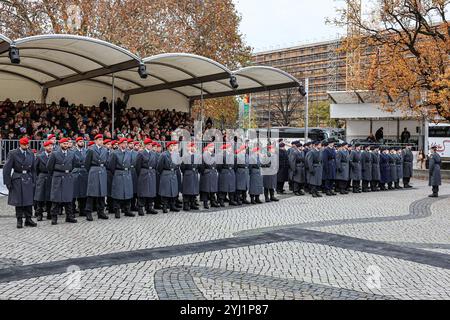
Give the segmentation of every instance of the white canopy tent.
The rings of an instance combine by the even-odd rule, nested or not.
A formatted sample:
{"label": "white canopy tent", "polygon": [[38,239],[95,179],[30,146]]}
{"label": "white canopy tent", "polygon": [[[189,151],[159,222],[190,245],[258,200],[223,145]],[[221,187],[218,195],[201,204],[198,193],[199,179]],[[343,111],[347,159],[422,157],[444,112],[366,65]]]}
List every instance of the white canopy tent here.
{"label": "white canopy tent", "polygon": [[[103,96],[112,100],[113,96],[123,98],[131,106],[152,109],[168,108],[188,111],[192,103],[196,100],[296,87],[303,88],[302,84],[294,77],[283,71],[275,68],[255,66],[232,71],[219,63],[205,57],[183,53],[170,53],[157,55],[142,59],[129,51],[110,43],[96,39],[72,35],[42,35],[24,38],[13,41],[0,34],[0,101],[9,98],[14,101],[21,100],[32,100],[49,103],[63,97],[78,104],[97,105]],[[20,64],[12,64],[9,54],[11,48],[18,48],[20,57]],[[147,77],[143,78],[137,69],[145,64]],[[237,80],[238,88],[233,89],[229,81],[233,76]]]}

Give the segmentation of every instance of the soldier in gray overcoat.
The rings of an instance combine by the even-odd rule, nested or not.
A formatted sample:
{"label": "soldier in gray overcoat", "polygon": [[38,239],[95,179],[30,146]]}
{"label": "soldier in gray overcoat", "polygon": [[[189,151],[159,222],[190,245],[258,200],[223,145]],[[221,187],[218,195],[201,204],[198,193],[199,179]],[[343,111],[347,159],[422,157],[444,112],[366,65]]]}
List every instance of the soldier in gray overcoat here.
{"label": "soldier in gray overcoat", "polygon": [[292,145],[292,151],[289,155],[289,175],[293,185],[293,191],[296,196],[301,196],[305,195],[303,190],[304,188],[306,171],[305,166],[305,155],[303,150],[301,150],[302,146],[300,142],[294,142]]}
{"label": "soldier in gray overcoat", "polygon": [[[155,210],[159,210],[162,209],[162,204],[161,197],[158,192],[159,188],[160,178],[160,174],[157,169],[156,172],[156,191],[157,191],[155,200],[154,207]],[[156,163],[158,163],[161,155],[161,151],[162,147],[161,144],[158,143],[154,141],[152,144],[153,151],[156,157]]]}
{"label": "soldier in gray overcoat", "polygon": [[251,204],[262,204],[260,197],[264,192],[263,181],[261,170],[260,151],[260,147],[255,147],[252,152],[249,158],[249,169],[250,177],[249,192],[251,200]]}
{"label": "soldier in gray overcoat", "polygon": [[200,210],[196,203],[196,199],[200,192],[199,187],[200,182],[199,171],[199,167],[201,162],[201,158],[196,152],[196,144],[192,142],[187,144],[187,153],[183,156],[183,160],[180,166],[180,169],[183,175],[182,182],[183,206],[183,211]]}
{"label": "soldier in gray overcoat", "polygon": [[15,207],[17,222],[17,228],[23,228],[23,218],[25,218],[25,226],[32,227],[36,227],[37,225],[32,219],[32,213],[34,197],[35,169],[35,158],[33,154],[29,149],[29,142],[28,138],[23,138],[19,140],[19,148],[16,149],[9,152],[7,159],[3,168],[3,181],[9,192],[8,195],[8,204]]}
{"label": "soldier in gray overcoat", "polygon": [[47,213],[47,219],[51,221],[51,205],[50,196],[52,176],[49,172],[47,168],[48,159],[53,151],[53,145],[52,141],[46,141],[43,145],[44,151],[36,156],[35,163],[36,180],[36,184],[34,198],[37,206],[35,214],[38,221],[42,221],[43,217],[43,212],[46,211]]}
{"label": "soldier in gray overcoat", "polygon": [[347,143],[337,145],[338,150],[336,154],[336,171],[337,191],[341,194],[345,195],[348,194],[347,186],[349,179],[349,159],[350,157],[347,148]]}
{"label": "soldier in gray overcoat", "polygon": [[[395,153],[395,149],[396,148],[392,147],[388,149],[390,150],[389,154],[389,165],[391,178],[391,182],[388,183],[388,189],[391,190],[395,189],[396,183],[397,179],[398,181],[397,174],[397,170]],[[394,183],[394,187],[393,185]]]}
{"label": "soldier in gray overcoat", "polygon": [[372,166],[372,179],[370,187],[372,192],[380,191],[379,185],[381,180],[380,156],[380,147],[378,146],[373,146],[372,148],[371,146]]}
{"label": "soldier in gray overcoat", "polygon": [[441,158],[439,154],[437,152],[437,146],[432,146],[431,149],[431,154],[429,158],[429,184],[432,188],[433,193],[429,196],[436,199],[439,195],[439,186],[442,184],[441,179]]}
{"label": "soldier in gray overcoat", "polygon": [[372,180],[372,156],[370,150],[371,147],[368,144],[361,153],[361,157],[362,177],[362,192],[366,193],[371,191],[371,189],[369,189],[370,184]]}
{"label": "soldier in gray overcoat", "polygon": [[106,166],[108,158],[108,151],[103,145],[103,136],[98,134],[95,138],[95,144],[87,151],[86,156],[85,165],[88,172],[87,202],[86,205],[86,216],[88,221],[92,221],[92,214],[94,203],[95,202],[96,207],[99,219],[107,220],[108,216],[104,213],[105,205],[105,198],[107,195],[107,173]]}
{"label": "soldier in gray overcoat", "polygon": [[125,216],[130,217],[136,216],[131,211],[131,200],[133,197],[133,184],[131,171],[132,161],[132,156],[131,151],[127,149],[127,142],[126,138],[122,138],[119,142],[119,147],[117,150],[112,152],[109,158],[107,166],[113,175],[111,196],[114,202],[114,212],[116,220],[120,218],[120,211],[124,212]]}
{"label": "soldier in gray overcoat", "polygon": [[413,165],[414,157],[412,151],[411,152],[412,145],[407,145],[402,154],[403,154],[403,180],[404,188],[409,189],[413,187],[410,185],[410,181],[413,176]]}
{"label": "soldier in gray overcoat", "polygon": [[131,171],[133,186],[133,197],[131,201],[131,210],[134,211],[138,211],[138,207],[137,186],[137,173],[135,167],[135,165],[138,153],[139,153],[140,143],[139,141],[133,141],[129,146],[131,145],[130,149],[131,153],[132,163]]}
{"label": "soldier in gray overcoat", "polygon": [[167,151],[163,152],[160,157],[157,166],[157,170],[160,174],[160,180],[158,193],[161,197],[163,209],[163,213],[168,213],[168,209],[173,212],[177,212],[181,211],[177,208],[175,203],[179,193],[178,186],[178,181],[176,172],[177,168],[177,164],[173,162],[174,154],[178,154],[178,142],[172,141],[166,144]]}
{"label": "soldier in gray overcoat", "polygon": [[403,178],[403,156],[401,150],[402,149],[398,147],[397,149],[396,147],[395,161],[396,159],[397,174],[396,189],[404,189],[400,186],[400,182]]}
{"label": "soldier in gray overcoat", "polygon": [[263,182],[265,201],[268,202],[277,202],[280,200],[275,197],[275,191],[277,187],[278,170],[276,170],[271,174],[264,172],[267,170],[271,170],[278,169],[279,165],[277,161],[279,159],[276,153],[275,147],[272,145],[268,145],[266,152],[261,154],[261,158],[264,159],[264,163],[262,165]]}
{"label": "soldier in gray overcoat", "polygon": [[236,195],[235,200],[238,205],[247,204],[251,204],[247,199],[247,192],[250,186],[249,160],[246,146],[242,145],[236,152],[236,167],[235,171],[236,183]]}
{"label": "soldier in gray overcoat", "polygon": [[361,193],[360,186],[361,181],[362,177],[362,173],[361,152],[361,147],[359,144],[355,144],[355,148],[350,153],[349,164],[350,162],[350,180],[352,181],[352,185],[353,193]]}
{"label": "soldier in gray overcoat", "polygon": [[226,144],[221,147],[224,151],[222,163],[218,165],[219,176],[218,181],[219,199],[219,203],[221,207],[225,206],[224,202],[227,195],[228,194],[230,201],[230,205],[235,206],[239,205],[235,202],[236,183],[235,170],[236,162],[236,158],[231,144]]}
{"label": "soldier in gray overcoat", "polygon": [[103,144],[107,151],[107,161],[105,165],[107,173],[107,191],[106,206],[109,214],[115,213],[114,212],[114,201],[111,195],[112,193],[112,187],[113,173],[109,170],[108,161],[109,161],[114,150],[112,146],[112,141],[109,139],[105,139]]}
{"label": "soldier in gray overcoat", "polygon": [[322,184],[322,175],[323,171],[322,162],[322,158],[320,150],[322,146],[321,147],[321,142],[317,141],[312,144],[312,148],[307,152],[305,162],[307,169],[308,167],[307,174],[307,180],[310,186],[310,190],[313,197],[323,197],[318,193],[318,189]]}
{"label": "soldier in gray overcoat", "polygon": [[66,214],[66,222],[71,223],[76,223],[75,214],[74,216],[72,201],[73,203],[73,196],[74,180],[72,174],[75,162],[75,156],[73,151],[69,150],[69,141],[66,137],[59,141],[59,150],[52,153],[47,163],[48,172],[52,175],[51,192],[50,199],[52,203],[51,213],[52,219],[52,225],[57,225],[58,215],[60,215],[63,208]]}
{"label": "soldier in gray overcoat", "polygon": [[73,150],[75,157],[75,161],[74,168],[72,172],[74,183],[73,208],[75,209],[75,202],[78,201],[79,216],[86,216],[85,210],[86,204],[87,195],[88,173],[85,166],[85,162],[87,151],[85,147],[84,139],[80,137],[76,139],[76,145]]}
{"label": "soldier in gray overcoat", "polygon": [[137,157],[135,166],[138,177],[137,187],[138,205],[138,214],[142,217],[144,214],[144,207],[147,214],[157,214],[158,212],[153,208],[155,199],[157,194],[157,176],[156,169],[158,161],[158,155],[152,150],[153,146],[152,145],[153,141],[147,138],[144,142],[145,149],[139,153]]}
{"label": "soldier in gray overcoat", "polygon": [[210,203],[212,207],[220,207],[216,200],[216,195],[218,191],[218,174],[217,167],[214,150],[216,149],[214,143],[209,143],[204,149],[203,155],[203,159],[202,163],[199,168],[200,176],[200,197],[205,209],[210,209]]}

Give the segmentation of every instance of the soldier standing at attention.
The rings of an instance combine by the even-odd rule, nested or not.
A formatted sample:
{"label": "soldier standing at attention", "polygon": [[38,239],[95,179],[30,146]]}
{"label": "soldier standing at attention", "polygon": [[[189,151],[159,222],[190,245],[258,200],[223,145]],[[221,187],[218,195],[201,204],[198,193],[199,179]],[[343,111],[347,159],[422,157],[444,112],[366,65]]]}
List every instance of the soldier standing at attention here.
{"label": "soldier standing at attention", "polygon": [[218,191],[218,174],[214,151],[215,146],[214,143],[210,143],[204,148],[203,157],[203,161],[199,169],[201,175],[200,178],[200,196],[203,203],[205,209],[210,209],[209,202],[214,208],[220,207],[216,200],[216,195]]}
{"label": "soldier standing at attention", "polygon": [[[275,197],[275,190],[277,186],[277,173],[273,174],[264,174],[266,172],[263,172],[263,178],[264,194],[266,202],[277,202],[280,200]],[[274,145],[267,145],[267,152],[262,155],[266,160],[262,166],[263,170],[272,170],[276,168],[277,163],[275,163],[277,160],[276,153]],[[274,168],[270,168],[273,166]]]}
{"label": "soldier standing at attention", "polygon": [[336,156],[336,166],[337,170],[336,173],[337,189],[340,194],[344,195],[348,194],[347,187],[349,176],[349,155],[346,149],[347,144],[345,143],[337,145],[338,150]]}
{"label": "soldier standing at attention", "polygon": [[107,161],[105,165],[107,172],[107,197],[106,202],[108,213],[110,214],[114,213],[114,202],[112,196],[111,198],[112,188],[112,183],[113,175],[108,166],[108,162],[110,158],[113,151],[112,145],[112,141],[110,139],[106,139],[102,142],[107,151]]}
{"label": "soldier standing at attention", "polygon": [[119,142],[119,149],[111,153],[107,166],[113,176],[112,183],[111,195],[113,202],[115,218],[120,220],[120,211],[124,212],[126,217],[136,217],[131,211],[131,200],[133,197],[133,184],[131,172],[132,160],[131,151],[127,150],[127,138],[122,138]]}
{"label": "soldier standing at attention", "polygon": [[305,158],[304,151],[300,149],[302,145],[300,142],[294,142],[292,145],[292,151],[289,157],[289,165],[290,163],[289,174],[290,178],[293,184],[293,191],[295,196],[301,196],[305,195],[303,190],[305,182]]}
{"label": "soldier standing at attention", "polygon": [[230,205],[235,206],[239,205],[235,201],[236,184],[235,167],[235,163],[236,159],[231,144],[226,144],[221,147],[225,151],[223,157],[223,163],[219,165],[218,164],[219,176],[218,182],[219,186],[219,203],[221,207],[225,207],[225,199],[228,193],[230,201]]}
{"label": "soldier standing at attention", "polygon": [[260,149],[259,147],[256,147],[252,150],[252,154],[249,159],[249,169],[250,177],[249,192],[251,200],[251,204],[261,204],[260,195],[264,194],[263,182],[263,178],[261,172]]}
{"label": "soldier standing at attention", "polygon": [[317,141],[312,144],[313,148],[309,150],[306,156],[306,164],[308,169],[307,172],[307,179],[311,189],[311,193],[314,198],[323,196],[318,193],[318,190],[322,184],[322,175],[323,171],[322,164],[322,160],[320,151],[321,147],[321,142]]}
{"label": "soldier standing at attention", "polygon": [[[156,172],[156,191],[157,191],[154,205],[154,209],[158,210],[162,209],[162,205],[161,198],[158,192],[159,188],[160,179],[160,175],[157,169]],[[156,164],[157,164],[161,155],[161,147],[162,147],[159,143],[155,142],[152,143],[152,148],[154,153],[156,157]]]}
{"label": "soldier standing at attention", "polygon": [[400,186],[400,182],[403,178],[403,156],[401,150],[402,149],[398,147],[394,150],[396,150],[396,156],[395,161],[396,159],[397,174],[396,189],[402,189],[404,188]]}
{"label": "soldier standing at attention", "polygon": [[333,185],[336,178],[336,151],[334,148],[334,143],[330,143],[325,141],[321,143],[324,148],[322,154],[323,172],[324,188],[327,196],[334,196],[337,194],[333,190]]}
{"label": "soldier standing at attention", "polygon": [[391,176],[391,182],[389,185],[389,190],[391,190],[398,189],[397,185],[398,179],[398,174],[396,162],[396,152],[394,147],[391,147],[389,156],[390,156],[389,160]]}
{"label": "soldier standing at attention", "polygon": [[138,214],[143,217],[144,213],[144,207],[147,214],[157,214],[158,212],[153,208],[157,192],[157,185],[156,168],[158,160],[158,157],[152,149],[153,147],[151,139],[146,139],[144,142],[145,149],[139,153],[136,159],[136,172],[138,176],[137,188],[138,202]]}
{"label": "soldier standing at attention", "polygon": [[86,216],[85,210],[86,206],[87,191],[88,177],[88,173],[85,166],[85,162],[87,150],[86,151],[84,139],[81,137],[76,138],[76,145],[74,149],[75,161],[74,168],[72,173],[74,180],[74,191],[73,204],[75,208],[75,201],[79,202],[78,203],[79,213],[80,216]]}
{"label": "soldier standing at attention", "polygon": [[95,144],[87,151],[86,156],[85,165],[88,172],[87,202],[86,205],[86,216],[88,221],[92,221],[92,213],[94,204],[95,203],[99,219],[107,220],[108,218],[104,211],[105,207],[105,198],[107,195],[107,178],[106,163],[108,159],[108,151],[103,145],[103,136],[100,134],[95,137]]}
{"label": "soldier standing at attention", "polygon": [[236,168],[235,172],[236,178],[236,192],[235,201],[238,205],[247,204],[251,204],[247,199],[247,192],[249,189],[250,182],[249,161],[249,157],[247,153],[247,149],[245,145],[243,145],[238,149],[236,151]]}
{"label": "soldier standing at attention", "polygon": [[442,183],[441,182],[441,158],[439,154],[437,152],[437,146],[432,146],[431,149],[431,154],[429,158],[429,184],[432,188],[432,192],[434,192],[428,197],[437,198],[439,195],[439,187]]}
{"label": "soldier standing at attention", "polygon": [[71,223],[77,223],[73,210],[73,195],[74,181],[72,173],[75,162],[75,156],[73,152],[69,150],[69,139],[63,137],[59,142],[59,150],[52,153],[48,161],[47,166],[48,172],[52,174],[51,193],[50,197],[52,204],[51,212],[52,220],[52,225],[57,225],[58,216],[61,212],[63,207],[66,214],[66,222]]}
{"label": "soldier standing at attention", "polygon": [[140,150],[141,143],[138,141],[134,141],[133,145],[133,149],[131,151],[131,162],[132,160],[131,168],[131,172],[133,184],[133,197],[131,201],[131,211],[133,211],[137,212],[138,211],[138,207],[137,186],[137,173],[135,167],[137,156]]}
{"label": "soldier standing at attention", "polygon": [[29,149],[29,138],[23,138],[19,140],[19,148],[9,152],[8,157],[3,169],[3,180],[9,192],[8,197],[8,204],[15,207],[17,222],[17,228],[23,228],[23,218],[25,218],[25,227],[35,227],[38,225],[32,220],[32,216],[34,193],[35,169],[35,158],[33,154]]}
{"label": "soldier standing at attention", "polygon": [[375,192],[380,191],[379,184],[381,179],[380,166],[380,150],[379,146],[373,146],[372,148],[371,146],[372,166],[372,180],[370,185],[371,189],[371,191]]}
{"label": "soldier standing at attention", "polygon": [[43,221],[43,215],[44,209],[47,213],[47,220],[51,220],[51,204],[50,197],[51,185],[52,177],[47,168],[47,164],[50,156],[53,150],[53,141],[46,141],[43,145],[44,151],[37,156],[35,162],[36,181],[36,185],[34,199],[37,205],[36,212],[37,221]]}
{"label": "soldier standing at attention", "polygon": [[380,191],[384,191],[388,190],[387,184],[388,186],[391,181],[390,170],[390,159],[389,152],[388,148],[384,147],[383,147],[379,150],[381,150],[380,159]]}
{"label": "soldier standing at attention", "polygon": [[368,188],[372,180],[372,160],[373,162],[371,151],[370,152],[371,147],[368,145],[366,146],[365,146],[364,150],[361,154],[362,177],[362,192],[366,193],[371,191],[372,190]]}
{"label": "soldier standing at attention", "polygon": [[403,153],[403,179],[404,189],[409,189],[413,187],[410,185],[410,181],[413,176],[413,164],[414,158],[413,154],[411,150],[413,145],[409,144],[408,144],[404,150]]}
{"label": "soldier standing at attention", "polygon": [[178,181],[176,172],[177,166],[172,160],[174,156],[178,150],[178,142],[172,141],[166,144],[167,151],[163,152],[160,157],[157,166],[157,170],[160,174],[159,192],[158,192],[161,197],[163,210],[163,213],[168,213],[168,209],[173,212],[179,212],[180,210],[176,207],[176,203],[175,203],[179,193],[178,188]]}
{"label": "soldier standing at attention", "polygon": [[361,193],[360,186],[360,184],[362,176],[361,153],[361,147],[359,144],[355,144],[355,148],[351,151],[349,160],[350,162],[350,180],[352,181],[353,193]]}
{"label": "soldier standing at attention", "polygon": [[183,204],[183,210],[185,211],[196,210],[200,210],[196,203],[196,199],[199,194],[199,171],[198,171],[201,161],[200,157],[196,153],[196,144],[190,141],[187,145],[187,154],[183,156],[183,161],[181,165],[180,164],[180,169],[183,174],[182,184]]}
{"label": "soldier standing at attention", "polygon": [[289,168],[289,160],[287,152],[285,148],[285,143],[280,143],[279,148],[279,167],[277,177],[277,193],[279,194],[283,194],[284,192],[284,188],[285,182],[289,180],[288,172]]}

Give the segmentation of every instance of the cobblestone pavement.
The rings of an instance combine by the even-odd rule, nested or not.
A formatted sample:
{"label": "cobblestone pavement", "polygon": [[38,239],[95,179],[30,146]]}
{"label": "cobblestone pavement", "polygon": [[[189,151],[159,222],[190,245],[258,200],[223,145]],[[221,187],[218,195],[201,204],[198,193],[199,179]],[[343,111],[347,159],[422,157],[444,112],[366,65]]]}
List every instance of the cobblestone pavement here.
{"label": "cobblestone pavement", "polygon": [[52,227],[48,221],[40,222],[38,228],[17,230],[13,216],[13,210],[7,206],[5,198],[0,198],[0,299],[311,299],[450,299],[450,184],[441,187],[442,198],[428,199],[429,189],[425,182],[416,180],[414,189],[377,193],[319,198],[285,196],[281,202],[204,212],[174,213],[89,223],[83,220],[75,225],[62,223]]}

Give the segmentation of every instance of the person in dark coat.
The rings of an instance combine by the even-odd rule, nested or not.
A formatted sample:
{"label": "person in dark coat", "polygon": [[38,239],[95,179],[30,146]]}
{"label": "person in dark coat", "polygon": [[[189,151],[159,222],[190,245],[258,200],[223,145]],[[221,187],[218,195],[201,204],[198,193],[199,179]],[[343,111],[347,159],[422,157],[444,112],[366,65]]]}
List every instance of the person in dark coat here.
{"label": "person in dark coat", "polygon": [[168,213],[168,209],[173,212],[179,212],[180,210],[176,207],[176,203],[175,203],[179,193],[178,188],[178,181],[176,172],[178,165],[172,160],[178,152],[178,142],[172,141],[166,144],[167,151],[163,152],[160,157],[158,162],[157,169],[160,175],[160,179],[159,188],[158,192],[161,197],[163,209],[163,213]]}
{"label": "person in dark coat", "polygon": [[7,159],[3,168],[3,181],[9,192],[8,195],[8,204],[15,207],[17,222],[17,228],[23,228],[23,218],[25,218],[25,227],[36,227],[37,225],[32,219],[32,215],[34,196],[34,185],[36,176],[35,171],[35,157],[29,149],[29,138],[23,138],[19,140],[19,148],[16,149],[9,152]]}
{"label": "person in dark coat", "polygon": [[384,147],[380,148],[381,153],[380,156],[380,191],[384,191],[388,190],[388,184],[392,182],[391,178],[390,167],[390,159],[389,152],[388,148]]}
{"label": "person in dark coat", "polygon": [[295,142],[292,146],[292,151],[289,156],[289,164],[290,166],[289,171],[289,175],[292,181],[293,185],[293,191],[295,196],[301,196],[305,195],[303,190],[304,188],[306,171],[305,170],[305,156],[303,150],[301,150],[302,146],[300,142]]}
{"label": "person in dark coat", "polygon": [[69,150],[69,139],[63,137],[59,142],[60,150],[53,152],[52,153],[47,163],[48,172],[52,175],[51,192],[50,199],[52,203],[51,213],[52,221],[52,225],[57,225],[58,215],[60,215],[63,208],[66,214],[66,222],[71,223],[77,223],[73,209],[73,195],[74,181],[72,173],[75,163],[75,156],[73,152]]}
{"label": "person in dark coat", "polygon": [[442,184],[441,179],[441,158],[439,154],[437,152],[437,146],[432,146],[431,149],[431,154],[429,158],[429,184],[432,188],[432,192],[434,192],[428,197],[437,198],[439,195],[439,186]]}
{"label": "person in dark coat", "polygon": [[135,167],[135,165],[138,153],[141,145],[139,141],[135,141],[131,144],[130,151],[132,160],[131,171],[133,186],[133,197],[131,201],[131,211],[137,212],[138,210],[138,206],[137,185],[137,173]]}
{"label": "person in dark coat", "polygon": [[395,158],[396,162],[397,174],[396,189],[402,189],[404,188],[400,186],[400,182],[403,178],[403,157],[400,146],[395,149]]}
{"label": "person in dark coat", "polygon": [[336,151],[334,147],[334,143],[330,143],[326,141],[322,142],[323,149],[322,153],[323,173],[324,189],[327,196],[335,196],[336,194],[333,189],[334,189],[333,185],[336,178]]}
{"label": "person in dark coat", "polygon": [[216,200],[216,195],[218,191],[218,174],[217,167],[214,150],[215,150],[215,143],[210,143],[204,148],[202,164],[199,166],[200,178],[200,199],[203,203],[204,209],[209,209],[211,203],[211,207],[221,207]]}
{"label": "person in dark coat", "polygon": [[379,185],[380,183],[381,178],[380,167],[380,150],[379,146],[372,146],[371,148],[372,164],[372,180],[370,185],[371,191],[375,192],[380,191]]}
{"label": "person in dark coat", "polygon": [[390,174],[391,180],[389,184],[388,182],[388,189],[390,190],[394,190],[396,185],[397,177],[397,169],[395,155],[395,149],[394,147],[390,147],[389,150],[390,150],[389,155],[389,162]]}
{"label": "person in dark coat", "polygon": [[251,200],[251,204],[262,204],[260,197],[264,192],[263,179],[261,171],[260,150],[259,146],[252,149],[252,153],[249,158],[249,171],[250,177],[249,192]]}
{"label": "person in dark coat", "polygon": [[183,157],[183,161],[180,166],[180,169],[183,175],[182,183],[183,205],[183,210],[185,211],[196,210],[200,210],[196,203],[196,199],[200,192],[199,187],[200,182],[199,179],[199,167],[201,162],[201,158],[196,152],[196,146],[194,142],[189,142],[187,145],[187,153]]}
{"label": "person in dark coat", "polygon": [[373,169],[372,168],[372,161],[373,161],[371,152],[370,150],[371,148],[368,144],[361,153],[361,157],[362,179],[362,192],[366,193],[371,191],[371,189],[369,189],[372,178]]}
{"label": "person in dark coat", "polygon": [[[157,191],[154,205],[154,209],[157,210],[161,210],[162,208],[162,204],[161,197],[158,192],[159,188],[160,178],[160,174],[157,169],[156,172],[156,191]],[[156,163],[158,163],[161,155],[162,148],[161,144],[158,143],[154,141],[152,144],[153,151],[156,157]]]}
{"label": "person in dark coat", "polygon": [[303,147],[303,151],[305,159],[305,186],[304,184],[305,192],[307,193],[311,193],[311,189],[309,185],[307,171],[308,173],[308,169],[306,161],[306,157],[308,153],[312,148],[312,142],[306,142]]}
{"label": "person in dark coat", "polygon": [[414,158],[413,154],[411,150],[412,149],[412,145],[408,144],[406,147],[403,151],[403,179],[404,189],[409,189],[413,187],[410,185],[410,181],[413,176],[413,164]]}
{"label": "person in dark coat", "polygon": [[338,150],[336,154],[336,173],[337,189],[340,194],[344,195],[348,194],[347,190],[347,185],[349,178],[349,154],[346,148],[348,144],[345,143],[337,145]]}
{"label": "person in dark coat", "polygon": [[112,186],[113,174],[109,169],[108,162],[111,157],[112,153],[113,153],[112,142],[110,139],[106,139],[103,141],[103,145],[107,151],[107,161],[105,164],[106,169],[107,173],[107,188],[106,207],[107,209],[109,214],[115,213],[114,212],[114,201],[111,195],[112,191]]}
{"label": "person in dark coat", "polygon": [[323,172],[321,152],[320,151],[321,147],[321,142],[317,141],[312,144],[313,147],[308,151],[306,156],[307,176],[308,182],[310,186],[310,190],[313,197],[323,197],[318,192],[319,187],[322,185],[322,176]]}
{"label": "person in dark coat", "polygon": [[88,173],[87,199],[86,206],[86,216],[88,221],[93,221],[92,214],[94,203],[96,207],[99,219],[107,220],[108,216],[104,213],[105,205],[105,198],[107,195],[107,173],[106,166],[108,159],[108,151],[103,145],[103,136],[98,134],[95,138],[95,144],[86,152],[85,166]]}
{"label": "person in dark coat", "polygon": [[247,149],[245,145],[243,145],[238,149],[236,151],[236,167],[235,171],[236,183],[236,192],[235,201],[238,205],[247,204],[251,204],[247,199],[247,192],[249,189],[250,182],[249,161],[249,157],[247,153]]}
{"label": "person in dark coat", "polygon": [[262,168],[263,182],[265,201],[268,202],[277,202],[280,200],[275,197],[275,190],[277,187],[277,173],[273,174],[272,170],[278,166],[277,159],[278,159],[274,145],[267,145],[267,152],[263,153],[260,157],[263,159],[263,163],[261,167]]}
{"label": "person in dark coat", "polygon": [[114,202],[114,213],[116,219],[120,219],[120,211],[124,212],[126,217],[136,217],[131,211],[131,200],[133,197],[133,184],[131,171],[132,169],[132,153],[127,147],[127,138],[123,138],[118,142],[119,149],[112,152],[109,158],[107,166],[109,171],[113,174],[111,196]]}
{"label": "person in dark coat", "polygon": [[236,157],[233,151],[233,146],[230,144],[226,144],[221,147],[223,151],[224,150],[222,163],[218,165],[219,177],[218,181],[219,197],[219,203],[221,207],[225,207],[225,199],[228,194],[230,200],[229,204],[233,206],[238,206],[237,202],[235,202],[236,182],[235,170],[236,162]]}
{"label": "person in dark coat", "polygon": [[139,153],[136,159],[136,164],[135,166],[138,177],[137,187],[138,205],[138,214],[143,217],[145,208],[145,214],[155,214],[159,213],[153,208],[157,192],[157,182],[156,169],[158,161],[158,157],[152,149],[153,147],[151,139],[146,139],[144,142],[145,149]]}
{"label": "person in dark coat", "polygon": [[350,162],[350,179],[352,182],[353,193],[361,193],[360,185],[362,177],[361,151],[361,146],[358,144],[356,144],[354,150],[351,151],[349,160]]}
{"label": "person in dark coat", "polygon": [[36,156],[35,166],[36,178],[36,184],[34,198],[37,207],[35,213],[38,221],[42,221],[43,217],[43,212],[46,211],[47,213],[47,220],[51,220],[51,205],[50,196],[52,176],[49,172],[47,168],[47,164],[50,156],[53,151],[53,145],[52,141],[46,141],[43,145],[44,150],[45,151]]}
{"label": "person in dark coat", "polygon": [[85,147],[85,143],[83,137],[76,138],[76,145],[73,151],[75,156],[75,164],[72,173],[74,181],[74,185],[73,206],[75,209],[75,202],[78,201],[79,215],[82,216],[86,216],[85,210],[86,204],[87,195],[88,173],[85,166],[85,162],[87,151]]}
{"label": "person in dark coat", "polygon": [[284,188],[285,182],[289,181],[288,169],[289,171],[289,161],[288,154],[285,148],[285,144],[284,143],[280,143],[279,148],[279,167],[277,177],[277,193],[279,194],[283,194],[284,192]]}

